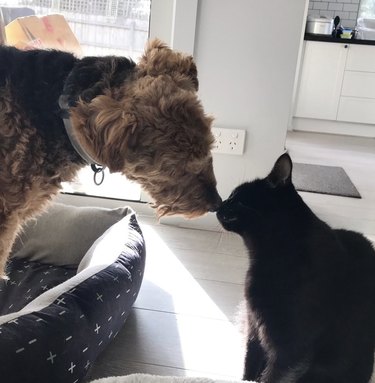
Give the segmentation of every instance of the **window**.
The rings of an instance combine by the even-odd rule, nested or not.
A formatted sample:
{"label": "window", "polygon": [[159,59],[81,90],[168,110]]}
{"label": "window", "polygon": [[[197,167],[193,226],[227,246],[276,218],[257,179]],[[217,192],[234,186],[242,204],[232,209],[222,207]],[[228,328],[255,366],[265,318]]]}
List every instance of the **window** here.
{"label": "window", "polygon": [[[129,56],[135,59],[141,54],[149,34],[149,24],[151,0],[15,0],[0,0],[0,4],[13,10],[17,7],[21,7],[25,10],[13,11],[13,17],[24,14],[28,15],[32,12],[37,15],[57,14],[63,14],[81,45],[84,55],[118,55]],[[6,9],[2,13],[8,13]]]}
{"label": "window", "polygon": [[360,4],[358,17],[363,18],[375,18],[375,0],[361,0]]}

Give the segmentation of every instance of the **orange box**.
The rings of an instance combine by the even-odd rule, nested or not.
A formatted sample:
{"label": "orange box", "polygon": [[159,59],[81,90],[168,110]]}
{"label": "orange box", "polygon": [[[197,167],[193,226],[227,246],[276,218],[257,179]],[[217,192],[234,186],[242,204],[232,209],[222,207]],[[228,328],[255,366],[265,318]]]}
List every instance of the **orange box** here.
{"label": "orange box", "polygon": [[53,49],[71,52],[79,57],[83,54],[79,43],[63,15],[54,14],[41,17],[33,16],[21,17],[14,20],[5,27],[6,40],[8,45],[14,46],[20,49],[31,49],[35,48],[46,49]]}

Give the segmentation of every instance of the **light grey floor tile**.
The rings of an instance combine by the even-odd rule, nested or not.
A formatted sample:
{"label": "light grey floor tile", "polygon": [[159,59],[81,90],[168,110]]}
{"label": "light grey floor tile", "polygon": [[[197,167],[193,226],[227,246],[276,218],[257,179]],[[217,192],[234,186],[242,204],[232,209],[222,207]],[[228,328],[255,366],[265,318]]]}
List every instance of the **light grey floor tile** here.
{"label": "light grey floor tile", "polygon": [[[172,283],[168,286],[168,282],[164,283],[162,288],[149,280],[146,276],[137,300],[134,307],[144,309],[197,316],[208,318],[234,321],[236,316],[238,305],[243,298],[243,285],[225,283],[206,280],[195,280],[194,284],[187,287],[184,285],[180,286]],[[169,293],[173,290],[173,296]]]}
{"label": "light grey floor tile", "polygon": [[92,372],[92,376],[105,376],[122,373],[122,366],[124,366],[124,374],[128,363],[141,363],[149,365],[164,366],[175,369],[192,370],[203,375],[212,374],[237,378],[241,377],[243,355],[242,350],[242,341],[238,329],[232,324],[226,321],[201,318],[187,315],[180,315],[148,310],[134,309],[128,319],[123,329],[99,358]]}
{"label": "light grey floor tile", "polygon": [[249,262],[247,258],[243,257],[238,257],[230,255],[216,253],[205,251],[200,251],[181,249],[176,249],[172,251],[177,258],[191,274],[194,278],[204,279],[222,282],[226,282],[239,284],[243,284],[248,266]]}

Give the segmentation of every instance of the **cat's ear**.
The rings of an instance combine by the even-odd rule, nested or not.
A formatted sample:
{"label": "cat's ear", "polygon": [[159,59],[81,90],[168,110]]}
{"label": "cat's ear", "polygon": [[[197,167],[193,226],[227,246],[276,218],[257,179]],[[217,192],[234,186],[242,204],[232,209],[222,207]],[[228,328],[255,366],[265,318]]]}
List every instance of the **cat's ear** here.
{"label": "cat's ear", "polygon": [[279,157],[274,166],[271,172],[267,178],[270,183],[272,187],[283,186],[291,183],[292,167],[292,161],[288,153],[285,153]]}

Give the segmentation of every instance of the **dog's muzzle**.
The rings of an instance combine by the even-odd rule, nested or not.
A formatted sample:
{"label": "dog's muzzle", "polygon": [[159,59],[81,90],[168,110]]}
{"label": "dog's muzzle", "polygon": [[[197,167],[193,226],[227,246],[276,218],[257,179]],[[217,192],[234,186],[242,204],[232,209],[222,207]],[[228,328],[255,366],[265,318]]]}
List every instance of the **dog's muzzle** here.
{"label": "dog's muzzle", "polygon": [[210,212],[216,212],[220,207],[222,203],[222,198],[218,195],[220,194],[217,194],[214,201],[209,209]]}

